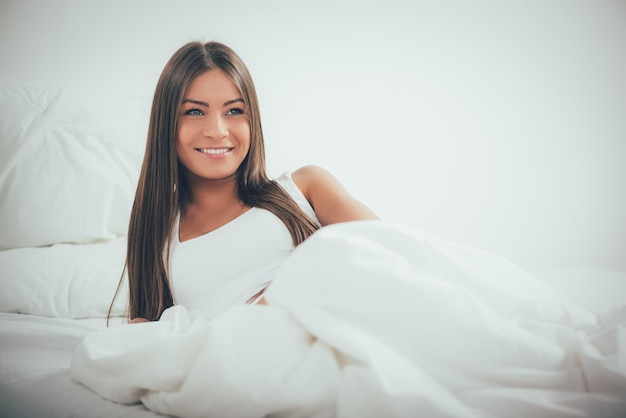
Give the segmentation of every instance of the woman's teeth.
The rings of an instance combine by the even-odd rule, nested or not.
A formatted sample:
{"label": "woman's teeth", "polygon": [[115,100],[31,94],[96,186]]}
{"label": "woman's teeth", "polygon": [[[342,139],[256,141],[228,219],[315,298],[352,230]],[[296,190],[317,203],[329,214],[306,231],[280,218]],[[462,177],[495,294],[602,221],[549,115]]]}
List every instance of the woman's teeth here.
{"label": "woman's teeth", "polygon": [[229,148],[210,149],[208,148],[200,148],[197,150],[203,153],[215,155],[219,154],[223,154],[229,151],[231,149]]}

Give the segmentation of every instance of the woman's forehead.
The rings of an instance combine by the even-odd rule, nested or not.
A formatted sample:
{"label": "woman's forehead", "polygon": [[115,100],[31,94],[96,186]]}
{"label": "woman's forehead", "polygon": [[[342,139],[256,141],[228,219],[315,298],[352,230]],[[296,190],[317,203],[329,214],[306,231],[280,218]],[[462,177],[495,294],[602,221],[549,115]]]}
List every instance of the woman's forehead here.
{"label": "woman's forehead", "polygon": [[193,79],[184,95],[183,100],[195,100],[209,103],[214,102],[222,104],[227,101],[242,98],[242,94],[230,77],[222,69],[212,69],[202,73]]}

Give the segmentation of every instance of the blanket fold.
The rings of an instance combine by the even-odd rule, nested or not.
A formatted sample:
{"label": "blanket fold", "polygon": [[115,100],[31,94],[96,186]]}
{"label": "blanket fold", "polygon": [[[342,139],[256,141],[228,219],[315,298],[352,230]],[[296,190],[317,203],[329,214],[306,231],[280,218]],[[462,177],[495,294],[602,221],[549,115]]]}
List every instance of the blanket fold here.
{"label": "blanket fold", "polygon": [[179,305],[168,309],[159,322],[119,326],[89,335],[74,353],[71,375],[104,397],[122,403],[142,402],[149,408],[164,414],[187,417],[214,416],[245,417],[415,417],[578,416],[623,416],[626,411],[626,309],[617,310],[600,318],[557,294],[514,265],[493,254],[453,244],[399,225],[376,221],[361,221],[324,227],[298,247],[277,272],[265,295],[269,306],[246,305],[231,308],[211,322]]}

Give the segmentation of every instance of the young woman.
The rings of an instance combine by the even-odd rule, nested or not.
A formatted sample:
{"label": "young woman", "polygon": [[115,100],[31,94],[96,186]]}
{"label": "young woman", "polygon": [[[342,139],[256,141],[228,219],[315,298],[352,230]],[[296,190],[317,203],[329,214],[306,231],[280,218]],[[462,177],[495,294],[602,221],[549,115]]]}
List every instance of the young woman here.
{"label": "young woman", "polygon": [[273,272],[293,249],[321,226],[346,221],[376,218],[370,210],[351,196],[331,174],[316,166],[304,167],[275,181],[268,179],[265,168],[264,144],[258,102],[252,78],[240,57],[225,45],[214,42],[204,44],[198,42],[185,45],[174,54],[164,69],[156,88],[151,115],[147,146],[129,226],[127,257],[127,269],[129,284],[129,315],[133,322],[157,320],[165,309],[178,303],[212,317],[233,304],[258,301]]}
{"label": "young woman", "polygon": [[[130,319],[141,324],[106,328],[85,337],[72,356],[71,376],[107,399],[123,403],[140,402],[158,413],[183,417],[216,416],[259,417],[413,417],[417,414],[431,417],[558,416],[626,416],[626,372],[616,359],[625,359],[626,307],[598,316],[560,296],[517,267],[495,255],[449,243],[403,226],[379,221],[364,221],[376,216],[347,193],[331,175],[317,167],[305,167],[271,182],[265,174],[262,137],[258,106],[250,76],[239,58],[222,44],[187,44],[172,57],[159,81],[153,107],[147,148],[129,228],[127,264],[130,289]],[[333,225],[312,233],[321,226],[351,220],[364,220]],[[267,306],[248,303],[267,299]]]}

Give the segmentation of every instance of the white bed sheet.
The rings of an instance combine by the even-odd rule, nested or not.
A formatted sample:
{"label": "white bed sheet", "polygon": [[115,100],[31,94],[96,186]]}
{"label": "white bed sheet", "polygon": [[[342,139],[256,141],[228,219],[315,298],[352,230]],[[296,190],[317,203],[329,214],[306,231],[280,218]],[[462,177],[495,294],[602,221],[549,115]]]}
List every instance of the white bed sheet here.
{"label": "white bed sheet", "polygon": [[82,320],[44,317],[33,315],[6,313],[0,313],[0,418],[23,418],[44,417],[50,418],[81,417],[125,417],[152,418],[161,416],[148,410],[140,404],[125,406],[105,400],[86,387],[70,378],[69,367],[71,354],[85,335],[104,327],[105,319],[96,319]]}
{"label": "white bed sheet", "polygon": [[[141,404],[131,405],[116,404],[102,398],[89,389],[69,377],[70,358],[73,351],[85,335],[104,327],[104,319],[76,319],[52,318],[26,314],[0,313],[0,418],[37,417],[124,417],[153,418],[161,415],[148,410]],[[617,271],[609,272],[587,268],[580,270],[541,271],[537,274],[542,280],[591,309],[609,305],[615,300],[623,299],[626,273]]]}
{"label": "white bed sheet", "polygon": [[[114,416],[133,417],[155,417],[159,415],[138,404],[127,406],[105,400],[91,390],[71,379],[69,374],[70,358],[84,336],[106,327],[104,318],[84,319],[53,318],[34,315],[10,313],[0,313],[0,417],[110,417]],[[534,272],[540,279],[588,309],[598,312],[617,304],[625,299],[626,275],[622,272],[586,268],[576,269],[546,270]]]}

